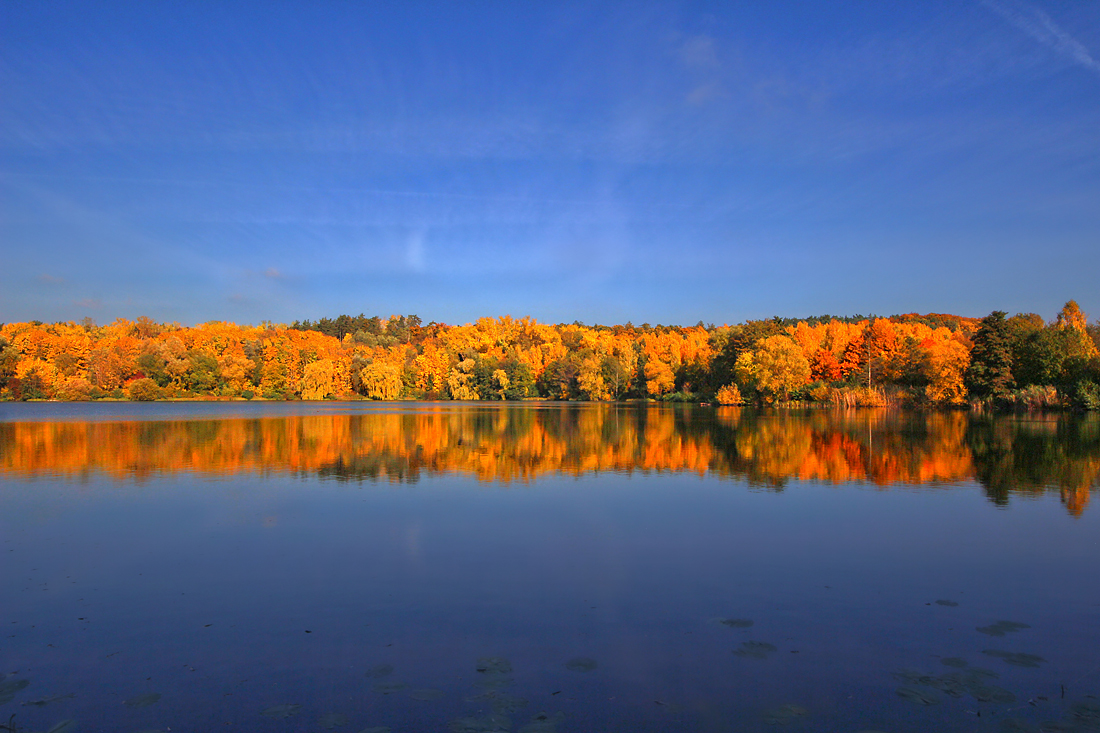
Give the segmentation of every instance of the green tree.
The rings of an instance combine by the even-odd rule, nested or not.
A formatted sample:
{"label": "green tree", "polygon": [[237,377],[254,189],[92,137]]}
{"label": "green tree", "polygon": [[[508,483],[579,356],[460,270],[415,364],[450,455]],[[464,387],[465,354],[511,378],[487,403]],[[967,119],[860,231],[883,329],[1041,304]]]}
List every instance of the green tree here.
{"label": "green tree", "polygon": [[199,351],[192,350],[187,354],[190,362],[190,367],[184,375],[184,386],[190,391],[202,393],[210,393],[218,389],[220,382],[220,369],[216,359]]}
{"label": "green tree", "polygon": [[143,377],[132,382],[128,388],[129,398],[136,401],[153,401],[161,398],[162,394],[161,389],[155,381],[148,377]]}
{"label": "green tree", "polygon": [[500,368],[504,370],[507,376],[509,383],[504,392],[504,398],[508,400],[519,400],[537,395],[534,378],[529,366],[513,358],[503,360],[500,364]]}
{"label": "green tree", "polygon": [[1028,335],[1018,350],[1018,368],[1013,370],[1020,375],[1019,382],[1021,386],[1034,385],[1054,385],[1062,381],[1066,354],[1062,332],[1055,328],[1045,327]]}
{"label": "green tree", "polygon": [[1012,345],[1012,334],[1004,311],[995,311],[982,320],[972,340],[971,361],[966,374],[966,385],[970,392],[978,396],[1002,397],[1016,385],[1012,371],[1013,352]]}

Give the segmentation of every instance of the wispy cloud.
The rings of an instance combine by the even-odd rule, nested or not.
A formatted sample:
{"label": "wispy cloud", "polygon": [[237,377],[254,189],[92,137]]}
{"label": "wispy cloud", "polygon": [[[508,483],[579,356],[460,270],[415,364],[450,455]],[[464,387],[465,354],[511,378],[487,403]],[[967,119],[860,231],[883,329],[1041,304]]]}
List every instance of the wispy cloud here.
{"label": "wispy cloud", "polygon": [[1015,0],[981,0],[984,5],[994,11],[1038,41],[1072,60],[1079,65],[1096,72],[1100,73],[1100,65],[1087,48],[1058,25],[1042,10],[1030,4]]}
{"label": "wispy cloud", "polygon": [[683,63],[688,67],[709,69],[719,68],[719,63],[713,39],[707,36],[696,36],[690,38],[680,46],[680,56]]}
{"label": "wispy cloud", "polygon": [[45,284],[54,285],[62,284],[65,282],[64,278],[45,273],[41,273],[37,278],[38,281]]}

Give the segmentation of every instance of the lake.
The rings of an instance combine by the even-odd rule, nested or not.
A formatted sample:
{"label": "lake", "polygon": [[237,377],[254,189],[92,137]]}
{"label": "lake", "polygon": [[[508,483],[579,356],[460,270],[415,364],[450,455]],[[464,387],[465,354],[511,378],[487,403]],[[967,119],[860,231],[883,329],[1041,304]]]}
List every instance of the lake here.
{"label": "lake", "polygon": [[1003,416],[886,411],[765,411],[726,407],[584,404],[242,403],[0,403],[0,723],[22,730],[110,731],[520,731],[1100,731],[1100,506],[1090,506],[1100,485],[1100,415]]}

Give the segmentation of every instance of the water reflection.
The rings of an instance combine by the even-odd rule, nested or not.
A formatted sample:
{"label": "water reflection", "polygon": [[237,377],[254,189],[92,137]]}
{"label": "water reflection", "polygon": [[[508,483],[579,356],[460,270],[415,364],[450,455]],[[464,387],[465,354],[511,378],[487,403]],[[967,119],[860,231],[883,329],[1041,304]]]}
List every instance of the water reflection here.
{"label": "water reflection", "polygon": [[415,482],[421,475],[456,472],[491,481],[531,481],[548,474],[580,475],[595,472],[687,472],[742,480],[778,491],[793,478],[834,483],[869,482],[879,486],[979,482],[991,500],[1002,505],[1012,496],[1058,491],[1068,511],[1080,515],[1100,481],[1100,416],[1063,414],[1043,416],[973,416],[966,413],[907,413],[892,411],[755,411],[738,408],[653,407],[612,405],[483,407],[453,406],[361,413],[215,419],[119,421],[0,422],[0,475],[22,478],[99,474],[137,479],[184,470],[216,475],[284,472],[352,480]]}

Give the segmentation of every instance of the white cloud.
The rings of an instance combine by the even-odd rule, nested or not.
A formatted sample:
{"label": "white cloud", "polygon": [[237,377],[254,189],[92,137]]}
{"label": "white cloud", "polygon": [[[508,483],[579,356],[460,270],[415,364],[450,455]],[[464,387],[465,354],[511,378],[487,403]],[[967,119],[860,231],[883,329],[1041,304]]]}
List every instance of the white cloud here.
{"label": "white cloud", "polygon": [[1032,5],[1016,0],[1009,0],[1005,2],[998,0],[982,0],[983,4],[999,14],[1014,25],[1041,43],[1051,48],[1082,66],[1096,72],[1100,72],[1100,63],[1095,60],[1088,49],[1058,25],[1042,10]]}

